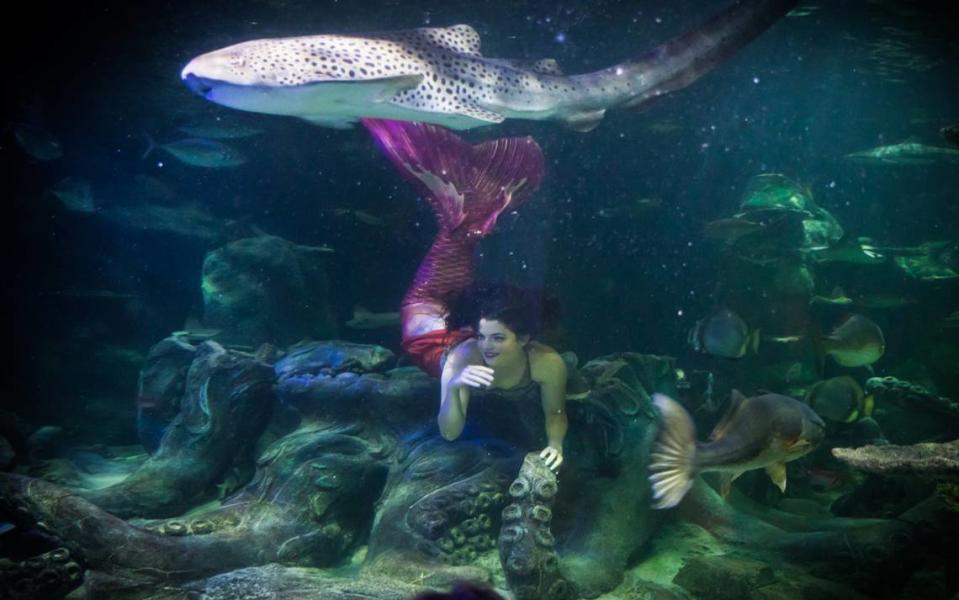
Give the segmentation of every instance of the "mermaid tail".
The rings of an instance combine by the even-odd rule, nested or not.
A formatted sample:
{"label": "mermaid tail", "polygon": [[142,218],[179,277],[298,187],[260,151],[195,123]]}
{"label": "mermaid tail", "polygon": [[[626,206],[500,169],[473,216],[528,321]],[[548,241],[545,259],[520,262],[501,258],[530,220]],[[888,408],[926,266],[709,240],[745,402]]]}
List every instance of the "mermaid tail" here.
{"label": "mermaid tail", "polygon": [[[471,283],[474,263],[473,251],[477,242],[492,231],[499,215],[507,209],[515,209],[537,189],[543,177],[544,163],[541,149],[531,137],[502,138],[472,146],[447,129],[424,123],[363,119],[364,124],[400,173],[415,186],[432,208],[439,226],[437,237],[423,260],[403,301],[404,339],[411,333],[407,321],[418,313],[412,307],[443,317],[450,300]],[[441,322],[434,330],[444,328]]]}

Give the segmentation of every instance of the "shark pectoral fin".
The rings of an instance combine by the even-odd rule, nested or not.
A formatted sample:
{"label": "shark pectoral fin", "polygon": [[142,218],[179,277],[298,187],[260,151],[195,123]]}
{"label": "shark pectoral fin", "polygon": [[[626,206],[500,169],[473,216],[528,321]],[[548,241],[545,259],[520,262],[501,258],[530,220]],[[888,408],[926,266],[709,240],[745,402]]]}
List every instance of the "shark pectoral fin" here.
{"label": "shark pectoral fin", "polygon": [[497,124],[505,121],[505,117],[498,113],[488,110],[476,105],[464,105],[457,108],[454,112],[479,120],[492,124]]}
{"label": "shark pectoral fin", "polygon": [[379,103],[386,102],[394,98],[397,93],[417,87],[423,81],[423,75],[417,74],[413,75],[404,75],[371,80],[360,85],[366,85],[375,86],[378,88],[375,96],[369,99],[374,103]]}
{"label": "shark pectoral fin", "polygon": [[587,132],[596,128],[604,117],[605,113],[605,109],[591,111],[584,111],[579,113],[575,113],[565,118],[566,125],[571,129],[578,132]]}
{"label": "shark pectoral fin", "polygon": [[785,463],[774,463],[764,467],[767,473],[774,484],[784,493],[786,488],[787,480],[786,467]]}
{"label": "shark pectoral fin", "polygon": [[339,129],[350,129],[357,123],[356,119],[337,117],[324,117],[318,116],[316,117],[304,117],[304,119],[313,124],[318,126]]}

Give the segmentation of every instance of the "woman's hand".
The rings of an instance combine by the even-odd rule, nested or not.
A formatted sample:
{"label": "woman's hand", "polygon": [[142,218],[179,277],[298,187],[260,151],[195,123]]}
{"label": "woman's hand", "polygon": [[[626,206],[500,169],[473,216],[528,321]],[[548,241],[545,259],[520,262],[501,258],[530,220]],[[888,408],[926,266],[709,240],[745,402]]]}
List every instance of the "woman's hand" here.
{"label": "woman's hand", "polygon": [[493,384],[494,376],[494,370],[490,367],[479,365],[467,365],[462,370],[453,380],[453,386],[467,386],[479,388],[488,387]]}
{"label": "woman's hand", "polygon": [[539,456],[544,459],[546,466],[556,473],[563,462],[563,456],[562,451],[548,445],[544,450],[542,450]]}

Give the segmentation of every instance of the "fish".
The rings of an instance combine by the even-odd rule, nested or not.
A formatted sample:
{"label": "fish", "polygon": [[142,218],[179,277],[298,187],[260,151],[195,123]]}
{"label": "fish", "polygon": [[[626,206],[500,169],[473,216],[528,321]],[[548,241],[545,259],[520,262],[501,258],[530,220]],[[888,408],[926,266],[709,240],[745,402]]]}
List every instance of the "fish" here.
{"label": "fish", "polygon": [[91,184],[84,180],[70,176],[61,180],[49,190],[49,193],[56,197],[65,209],[72,212],[91,213],[96,212],[97,209]]}
{"label": "fish", "polygon": [[352,218],[361,223],[374,227],[387,227],[388,223],[385,219],[369,212],[357,209],[341,208],[334,208],[332,212],[336,216],[347,216]]}
{"label": "fish", "polygon": [[578,132],[596,128],[609,109],[635,109],[693,83],[772,26],[796,4],[797,0],[745,0],[735,3],[700,26],[671,39],[636,58],[593,72],[566,77],[554,59],[516,60],[484,57],[480,51],[480,35],[469,25],[350,35],[322,35],[251,40],[193,57],[181,71],[181,79],[191,91],[211,102],[249,112],[298,117],[320,126],[347,128],[364,118],[425,122],[460,130],[501,123],[507,119],[559,120]]}
{"label": "fish", "polygon": [[749,351],[755,353],[758,349],[760,339],[759,330],[750,331],[748,326],[739,315],[728,309],[723,308],[706,318],[699,320],[689,333],[688,342],[696,351],[727,358],[741,358]]}
{"label": "fish", "polygon": [[959,125],[943,126],[939,132],[942,138],[949,143],[953,145],[959,145]]}
{"label": "fish", "polygon": [[355,329],[370,329],[400,325],[400,316],[399,312],[390,312],[374,313],[361,306],[357,305],[353,311],[353,318],[345,323],[347,327]]}
{"label": "fish", "polygon": [[227,168],[240,166],[248,161],[239,151],[218,141],[196,138],[188,138],[166,144],[158,145],[147,135],[149,146],[140,159],[145,159],[154,149],[158,148],[166,152],[181,162],[188,165],[206,168]]}
{"label": "fish", "polygon": [[747,398],[737,390],[733,390],[729,407],[714,429],[707,442],[697,442],[694,422],[689,414],[678,402],[663,394],[655,394],[652,400],[662,415],[662,425],[652,449],[648,476],[653,488],[653,503],[656,510],[676,506],[692,486],[695,476],[700,473],[714,471],[723,473],[723,488],[728,489],[729,484],[745,471],[763,468],[777,487],[784,493],[787,482],[785,463],[797,459],[815,449],[823,441],[826,427],[824,421],[806,404],[787,396],[769,393]]}
{"label": "fish", "polygon": [[840,365],[846,367],[858,367],[870,365],[875,362],[883,355],[885,348],[885,343],[882,331],[878,325],[863,315],[853,314],[846,319],[829,334],[820,338],[819,343],[819,350],[822,357],[831,356]]}
{"label": "fish", "polygon": [[662,199],[654,197],[645,197],[632,199],[616,206],[601,208],[597,210],[597,217],[629,221],[643,218],[651,212],[656,210],[662,207]]}
{"label": "fish", "polygon": [[804,399],[820,416],[827,420],[835,422],[852,423],[862,418],[871,416],[874,406],[874,397],[870,394],[866,394],[860,384],[852,376],[844,375],[817,382],[807,390]]}
{"label": "fish", "polygon": [[30,124],[20,123],[13,126],[14,137],[18,145],[31,157],[38,160],[47,161],[57,160],[63,156],[63,150],[62,143],[53,135],[41,128]]}
{"label": "fish", "polygon": [[882,249],[872,244],[855,239],[842,239],[835,246],[813,249],[808,252],[809,256],[817,263],[841,263],[865,265],[875,265],[887,262],[887,256]]}
{"label": "fish", "polygon": [[766,226],[764,223],[756,222],[734,217],[715,220],[706,224],[704,230],[705,238],[721,241],[727,244],[734,245],[742,238],[765,230]]}
{"label": "fish", "polygon": [[219,124],[200,124],[185,125],[177,128],[180,131],[195,138],[216,139],[242,139],[251,137],[262,134],[264,130],[253,127],[241,125]]}
{"label": "fish", "polygon": [[867,165],[930,165],[943,162],[952,164],[959,163],[959,150],[953,148],[933,146],[915,142],[905,142],[897,144],[881,146],[848,154],[844,157],[848,160]]}

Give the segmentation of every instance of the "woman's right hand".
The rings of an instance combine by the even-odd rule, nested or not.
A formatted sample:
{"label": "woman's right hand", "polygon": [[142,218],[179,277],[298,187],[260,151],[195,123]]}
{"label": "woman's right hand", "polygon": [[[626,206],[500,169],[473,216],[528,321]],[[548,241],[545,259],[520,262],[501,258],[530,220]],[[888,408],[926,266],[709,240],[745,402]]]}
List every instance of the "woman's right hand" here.
{"label": "woman's right hand", "polygon": [[490,367],[479,365],[467,365],[453,380],[453,386],[467,386],[479,388],[488,387],[492,385],[494,378],[494,370]]}

